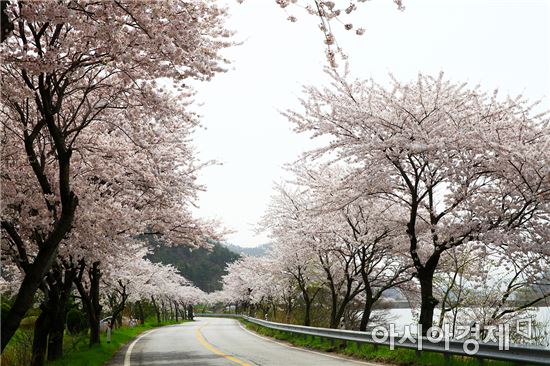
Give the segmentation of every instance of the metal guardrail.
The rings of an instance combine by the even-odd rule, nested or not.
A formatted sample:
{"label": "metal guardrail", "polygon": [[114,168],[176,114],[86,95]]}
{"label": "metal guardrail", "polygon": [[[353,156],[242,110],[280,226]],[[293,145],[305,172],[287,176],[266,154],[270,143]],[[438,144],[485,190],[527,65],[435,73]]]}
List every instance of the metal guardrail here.
{"label": "metal guardrail", "polygon": [[[499,349],[498,343],[490,343],[478,342],[479,348],[475,354],[469,354],[464,351],[466,341],[451,340],[434,343],[425,337],[421,337],[422,351],[429,351],[444,354],[446,359],[451,355],[456,355],[476,358],[481,362],[485,359],[513,362],[517,365],[550,365],[550,349],[540,347],[524,345],[510,345],[508,350]],[[198,317],[210,317],[241,318],[257,325],[272,329],[303,335],[314,336],[332,340],[351,341],[359,343],[366,343],[376,345],[383,345],[390,346],[390,339],[382,340],[373,338],[372,333],[356,331],[313,327],[296,325],[273,322],[250,317],[245,315],[231,314],[214,314],[204,313],[194,315]],[[402,342],[394,342],[395,348],[405,348],[417,350],[419,342],[415,336],[414,339],[408,339]]]}

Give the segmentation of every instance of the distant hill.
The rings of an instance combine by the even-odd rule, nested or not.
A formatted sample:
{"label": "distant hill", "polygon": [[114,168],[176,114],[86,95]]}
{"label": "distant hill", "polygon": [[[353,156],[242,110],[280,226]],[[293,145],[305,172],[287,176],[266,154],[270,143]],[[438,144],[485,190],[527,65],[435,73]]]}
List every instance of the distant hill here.
{"label": "distant hill", "polygon": [[191,281],[198,287],[206,292],[213,292],[222,289],[221,279],[225,272],[226,265],[235,261],[242,255],[259,256],[265,256],[272,247],[270,243],[251,248],[243,247],[227,243],[212,242],[213,247],[211,249],[199,248],[193,249],[183,246],[165,246],[159,238],[152,237],[142,238],[147,241],[152,251],[148,258],[154,262],[173,265],[183,276]]}
{"label": "distant hill", "polygon": [[226,265],[238,259],[240,255],[230,250],[223,245],[218,243],[213,243],[213,247],[210,250],[203,248],[192,249],[188,247],[168,247],[157,241],[148,240],[154,252],[147,257],[154,262],[173,265],[184,276],[205,292],[213,292],[222,289],[221,277],[226,273],[225,270]]}
{"label": "distant hill", "polygon": [[236,245],[228,243],[223,244],[231,251],[235,253],[240,255],[244,254],[246,255],[258,257],[264,256],[272,249],[272,244],[270,243],[263,244],[256,247],[243,247]]}

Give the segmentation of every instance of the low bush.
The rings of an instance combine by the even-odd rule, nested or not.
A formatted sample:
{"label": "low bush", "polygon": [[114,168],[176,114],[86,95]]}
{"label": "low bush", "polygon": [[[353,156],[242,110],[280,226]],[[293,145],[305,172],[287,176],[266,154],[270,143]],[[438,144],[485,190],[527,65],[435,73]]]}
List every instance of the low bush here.
{"label": "low bush", "polygon": [[66,323],[67,329],[69,333],[73,335],[84,332],[88,329],[88,322],[85,313],[77,309],[71,309],[67,314]]}

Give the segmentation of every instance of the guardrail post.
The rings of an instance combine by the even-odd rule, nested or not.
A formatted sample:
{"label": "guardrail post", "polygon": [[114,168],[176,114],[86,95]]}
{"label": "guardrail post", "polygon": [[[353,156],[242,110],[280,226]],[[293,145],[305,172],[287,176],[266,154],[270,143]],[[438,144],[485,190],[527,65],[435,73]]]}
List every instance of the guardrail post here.
{"label": "guardrail post", "polygon": [[444,355],[444,362],[445,366],[448,366],[450,363],[450,355],[451,354],[447,353],[442,354]]}
{"label": "guardrail post", "polygon": [[478,364],[479,366],[483,366],[485,363],[483,358],[479,357],[477,358]]}

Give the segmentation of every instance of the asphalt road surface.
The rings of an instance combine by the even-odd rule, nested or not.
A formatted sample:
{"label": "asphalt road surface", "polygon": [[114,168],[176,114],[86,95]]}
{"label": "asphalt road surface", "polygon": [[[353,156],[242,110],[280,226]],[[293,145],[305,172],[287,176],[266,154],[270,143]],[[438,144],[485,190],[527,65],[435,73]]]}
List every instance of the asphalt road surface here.
{"label": "asphalt road surface", "polygon": [[193,366],[294,366],[376,365],[375,364],[351,360],[343,357],[297,348],[256,334],[246,329],[237,320],[221,318],[196,318],[194,322],[158,328],[143,334],[119,351],[107,365],[112,366],[134,366],[143,365],[174,366],[178,365]]}

